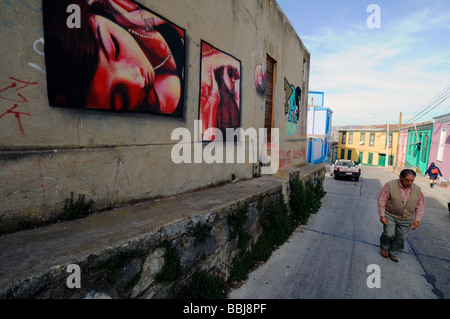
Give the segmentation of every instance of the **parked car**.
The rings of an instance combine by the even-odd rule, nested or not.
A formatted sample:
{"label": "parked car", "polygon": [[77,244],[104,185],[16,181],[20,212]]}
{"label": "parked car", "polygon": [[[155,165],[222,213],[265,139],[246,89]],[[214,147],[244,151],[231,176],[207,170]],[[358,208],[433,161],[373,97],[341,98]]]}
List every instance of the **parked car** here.
{"label": "parked car", "polygon": [[355,178],[356,182],[357,180],[358,182],[361,175],[361,168],[357,167],[353,161],[349,160],[339,159],[341,160],[337,160],[334,164],[331,164],[330,174],[336,179],[340,177],[344,177]]}

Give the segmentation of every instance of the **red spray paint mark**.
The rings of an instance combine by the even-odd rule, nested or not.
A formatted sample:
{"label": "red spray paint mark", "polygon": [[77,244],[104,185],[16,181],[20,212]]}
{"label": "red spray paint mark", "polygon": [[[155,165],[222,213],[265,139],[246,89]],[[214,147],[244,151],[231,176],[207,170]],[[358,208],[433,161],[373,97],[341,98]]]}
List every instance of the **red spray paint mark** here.
{"label": "red spray paint mark", "polygon": [[21,121],[20,115],[32,116],[30,113],[14,111],[20,105],[16,103],[25,103],[29,101],[20,93],[15,93],[18,91],[30,85],[38,84],[35,82],[29,82],[23,81],[13,77],[9,77],[13,82],[9,85],[0,90],[0,99],[15,103],[14,105],[5,112],[0,115],[0,120],[8,114],[13,114],[17,121],[18,121],[19,129],[22,135],[26,135]]}

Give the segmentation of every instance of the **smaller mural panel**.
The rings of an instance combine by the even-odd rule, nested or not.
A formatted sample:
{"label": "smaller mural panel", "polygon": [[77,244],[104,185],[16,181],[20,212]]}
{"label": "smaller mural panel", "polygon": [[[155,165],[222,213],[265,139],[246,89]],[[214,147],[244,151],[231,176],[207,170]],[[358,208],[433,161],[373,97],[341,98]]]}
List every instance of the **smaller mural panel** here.
{"label": "smaller mural panel", "polygon": [[284,86],[285,96],[284,100],[285,108],[285,114],[287,123],[286,128],[288,137],[297,133],[297,125],[300,115],[301,89],[298,87],[296,88],[285,79],[284,80]]}
{"label": "smaller mural panel", "polygon": [[263,65],[260,64],[256,66],[255,71],[255,83],[257,91],[262,94],[265,92],[266,82],[265,78],[265,74]]}
{"label": "smaller mural panel", "polygon": [[183,115],[184,92],[185,44],[185,31],[179,27],[139,4],[129,0],[44,0],[43,6],[48,96],[50,106],[69,107],[116,111],[125,111],[164,114],[180,117]]}
{"label": "smaller mural panel", "polygon": [[240,100],[240,92],[241,62],[232,56],[217,49],[202,40],[201,47],[201,75],[200,110],[199,115],[202,125],[200,135],[203,141],[212,141],[217,140],[213,128],[216,128],[221,131],[224,141],[226,138],[226,128],[240,128],[240,115],[241,111]]}

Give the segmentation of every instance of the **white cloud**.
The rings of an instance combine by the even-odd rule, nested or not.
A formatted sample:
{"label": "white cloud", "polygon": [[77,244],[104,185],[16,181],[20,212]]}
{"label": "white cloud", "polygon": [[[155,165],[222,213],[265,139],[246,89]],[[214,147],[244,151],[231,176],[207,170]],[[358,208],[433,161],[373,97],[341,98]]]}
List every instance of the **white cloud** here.
{"label": "white cloud", "polygon": [[[368,124],[379,123],[382,118],[370,116],[374,113],[383,114],[384,119],[396,124],[400,112],[413,112],[422,106],[418,100],[427,101],[432,92],[424,91],[425,84],[433,81],[437,65],[441,65],[450,56],[450,52],[444,52],[427,47],[436,43],[427,44],[429,33],[449,28],[449,11],[436,13],[425,8],[397,21],[384,23],[381,29],[375,30],[356,25],[350,30],[344,31],[327,27],[322,28],[319,33],[304,37],[305,42],[312,55],[310,85],[310,90],[325,91],[325,105],[334,110],[333,121],[336,125],[349,124]],[[450,79],[450,73],[444,74],[443,86]],[[447,31],[447,35],[445,41],[449,40]]]}

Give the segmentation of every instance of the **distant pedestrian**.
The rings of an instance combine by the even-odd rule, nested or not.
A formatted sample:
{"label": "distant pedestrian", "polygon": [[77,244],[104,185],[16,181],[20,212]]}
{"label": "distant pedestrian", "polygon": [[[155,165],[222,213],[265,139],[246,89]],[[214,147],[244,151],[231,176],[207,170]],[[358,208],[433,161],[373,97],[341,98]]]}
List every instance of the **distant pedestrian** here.
{"label": "distant pedestrian", "polygon": [[384,185],[378,197],[377,208],[380,217],[380,221],[383,225],[383,232],[380,238],[381,255],[386,258],[389,257],[395,262],[399,262],[398,255],[404,249],[404,243],[410,230],[414,230],[418,228],[425,211],[425,201],[421,188],[414,183],[416,174],[413,170],[405,169],[400,174],[399,179],[390,181]]}
{"label": "distant pedestrian", "polygon": [[438,177],[438,175],[442,177],[442,174],[440,170],[435,164],[433,161],[428,169],[425,174],[429,176],[430,180],[431,180],[430,187],[433,188],[435,184],[435,181]]}

